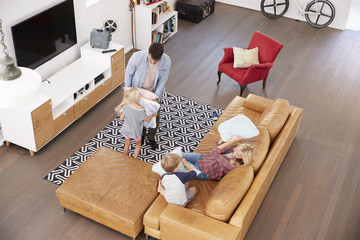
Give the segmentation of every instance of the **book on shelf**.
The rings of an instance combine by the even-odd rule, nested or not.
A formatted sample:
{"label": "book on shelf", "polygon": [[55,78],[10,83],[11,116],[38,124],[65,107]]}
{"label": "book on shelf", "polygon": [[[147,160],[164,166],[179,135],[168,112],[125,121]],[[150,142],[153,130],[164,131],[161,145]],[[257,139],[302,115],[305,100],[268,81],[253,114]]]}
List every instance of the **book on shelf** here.
{"label": "book on shelf", "polygon": [[158,18],[156,13],[153,11],[152,12],[152,24],[156,24],[157,22],[157,18]]}
{"label": "book on shelf", "polygon": [[164,22],[163,26],[164,32],[175,32],[176,30],[176,21],[175,23],[176,19],[177,18],[173,17],[171,18],[165,22]]}
{"label": "book on shelf", "polygon": [[172,17],[166,21],[158,28],[152,32],[152,42],[155,43],[164,43],[176,30],[176,18],[174,17]]}
{"label": "book on shelf", "polygon": [[167,36],[166,34],[165,36],[165,33],[154,31],[152,33],[152,42],[155,43],[160,43],[162,44]]}
{"label": "book on shelf", "polygon": [[169,7],[167,2],[165,0],[164,2],[155,7],[152,11],[153,15],[152,13],[152,24],[156,24],[157,22],[158,17],[163,14],[167,12]]}

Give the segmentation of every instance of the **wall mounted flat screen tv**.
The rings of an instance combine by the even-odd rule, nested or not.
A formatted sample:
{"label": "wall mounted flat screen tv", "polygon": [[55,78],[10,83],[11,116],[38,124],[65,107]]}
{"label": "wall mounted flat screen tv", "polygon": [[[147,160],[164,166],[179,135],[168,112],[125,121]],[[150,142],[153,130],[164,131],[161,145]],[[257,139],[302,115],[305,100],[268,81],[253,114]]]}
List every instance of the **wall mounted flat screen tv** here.
{"label": "wall mounted flat screen tv", "polygon": [[34,69],[53,58],[59,54],[77,43],[76,29],[75,24],[75,18],[73,0],[67,0],[46,10],[26,20],[15,25],[11,28],[13,39],[17,63],[18,66],[26,67]]}

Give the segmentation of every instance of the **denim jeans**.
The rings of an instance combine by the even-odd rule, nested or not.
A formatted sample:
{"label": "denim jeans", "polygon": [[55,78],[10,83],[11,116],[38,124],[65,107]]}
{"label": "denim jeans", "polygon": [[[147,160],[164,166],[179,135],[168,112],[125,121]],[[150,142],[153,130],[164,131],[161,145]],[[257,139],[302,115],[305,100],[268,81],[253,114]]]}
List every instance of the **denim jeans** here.
{"label": "denim jeans", "polygon": [[208,176],[200,169],[198,161],[199,159],[203,159],[202,158],[200,155],[200,153],[183,153],[182,156],[186,161],[194,165],[197,169],[201,171],[201,172],[196,178],[196,179],[203,180],[207,180],[208,178]]}

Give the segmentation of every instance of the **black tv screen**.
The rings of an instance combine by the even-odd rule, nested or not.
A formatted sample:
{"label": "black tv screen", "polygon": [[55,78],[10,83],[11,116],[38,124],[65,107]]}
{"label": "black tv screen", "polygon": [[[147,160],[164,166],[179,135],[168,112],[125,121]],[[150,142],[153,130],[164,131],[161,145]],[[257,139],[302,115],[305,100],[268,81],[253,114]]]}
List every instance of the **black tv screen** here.
{"label": "black tv screen", "polygon": [[77,43],[73,0],[67,0],[26,20],[15,25],[11,28],[13,39],[17,63],[18,66],[26,67],[34,69],[41,65]]}

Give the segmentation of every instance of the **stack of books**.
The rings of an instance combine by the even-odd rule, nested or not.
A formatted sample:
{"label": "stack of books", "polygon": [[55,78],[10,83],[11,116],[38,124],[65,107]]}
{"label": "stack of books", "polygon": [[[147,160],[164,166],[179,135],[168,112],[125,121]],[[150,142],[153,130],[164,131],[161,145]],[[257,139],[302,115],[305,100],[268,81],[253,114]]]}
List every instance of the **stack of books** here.
{"label": "stack of books", "polygon": [[177,18],[173,17],[166,21],[165,21],[161,28],[159,30],[155,31],[152,32],[152,42],[161,43],[161,44],[165,42],[175,31],[176,33],[176,19]]}
{"label": "stack of books", "polygon": [[168,4],[165,0],[164,2],[160,4],[152,10],[152,24],[156,24],[157,22],[158,17],[164,13],[167,12],[168,8]]}

